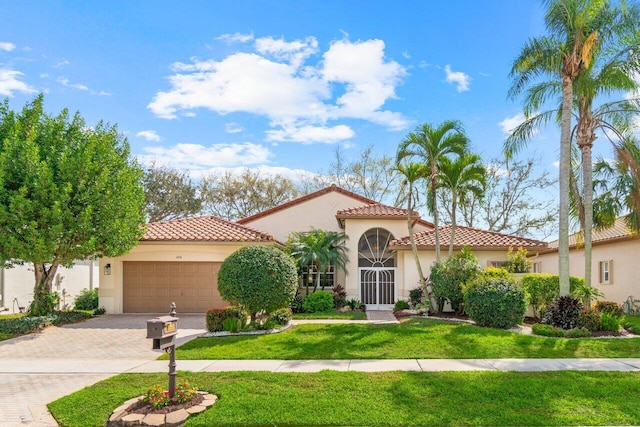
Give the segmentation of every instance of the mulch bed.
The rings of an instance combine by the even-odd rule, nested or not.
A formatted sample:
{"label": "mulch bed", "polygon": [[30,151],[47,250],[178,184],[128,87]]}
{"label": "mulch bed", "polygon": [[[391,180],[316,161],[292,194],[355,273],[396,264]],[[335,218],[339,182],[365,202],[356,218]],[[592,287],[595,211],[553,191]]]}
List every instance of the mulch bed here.
{"label": "mulch bed", "polygon": [[189,401],[181,404],[174,400],[170,401],[169,405],[158,409],[154,408],[150,403],[141,400],[130,407],[128,411],[129,413],[142,414],[146,415],[149,414],[165,414],[182,409],[187,409],[199,404],[205,399],[201,394],[197,394]]}

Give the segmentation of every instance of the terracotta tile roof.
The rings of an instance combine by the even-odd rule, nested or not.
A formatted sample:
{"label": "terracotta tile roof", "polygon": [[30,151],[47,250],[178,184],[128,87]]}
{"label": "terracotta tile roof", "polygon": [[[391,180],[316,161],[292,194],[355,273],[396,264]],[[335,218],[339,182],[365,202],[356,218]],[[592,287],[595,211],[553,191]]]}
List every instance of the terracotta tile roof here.
{"label": "terracotta tile roof", "polygon": [[[340,219],[347,218],[406,218],[408,213],[407,209],[398,208],[378,203],[374,203],[361,206],[339,210],[335,216]],[[413,214],[414,218],[419,218],[419,213],[414,211]]]}
{"label": "terracotta tile roof", "polygon": [[276,241],[272,235],[213,216],[202,216],[161,222],[149,223],[145,234],[140,241],[186,241],[193,242],[197,241],[202,242],[255,242]]}
{"label": "terracotta tile roof", "polygon": [[[592,244],[600,244],[612,241],[619,240],[629,239],[638,237],[638,235],[633,233],[626,224],[625,220],[622,218],[617,218],[613,225],[606,229],[600,229],[594,228],[592,232]],[[581,233],[575,233],[569,236],[569,246],[574,248],[577,246],[583,246],[584,239]],[[558,239],[549,243],[549,248],[558,250]]]}
{"label": "terracotta tile roof", "polygon": [[[544,249],[548,246],[546,242],[515,236],[467,227],[457,225],[455,231],[455,236],[454,247],[458,249],[465,245],[469,246],[473,249],[502,249],[506,250],[510,247],[516,248],[521,247],[528,249]],[[435,248],[435,234],[434,230],[428,230],[414,234],[415,240],[418,247],[422,249],[430,249]],[[448,247],[451,234],[451,225],[440,227],[440,243],[441,249]],[[392,249],[405,249],[410,248],[410,238],[408,236],[391,241],[389,247]]]}
{"label": "terracotta tile roof", "polygon": [[360,201],[366,204],[370,204],[377,203],[373,200],[341,188],[335,185],[330,186],[300,197],[248,217],[243,218],[237,221],[238,224],[244,224],[290,207],[321,196],[331,192],[337,192]]}

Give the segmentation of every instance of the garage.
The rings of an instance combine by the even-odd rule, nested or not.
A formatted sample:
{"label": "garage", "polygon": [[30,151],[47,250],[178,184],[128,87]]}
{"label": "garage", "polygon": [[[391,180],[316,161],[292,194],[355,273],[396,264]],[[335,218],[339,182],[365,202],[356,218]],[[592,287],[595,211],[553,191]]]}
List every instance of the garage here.
{"label": "garage", "polygon": [[164,313],[169,311],[169,304],[175,301],[178,313],[203,313],[212,308],[220,308],[226,305],[219,295],[217,288],[217,275],[221,262],[169,262],[147,261],[124,261],[123,266],[123,312],[128,313]]}

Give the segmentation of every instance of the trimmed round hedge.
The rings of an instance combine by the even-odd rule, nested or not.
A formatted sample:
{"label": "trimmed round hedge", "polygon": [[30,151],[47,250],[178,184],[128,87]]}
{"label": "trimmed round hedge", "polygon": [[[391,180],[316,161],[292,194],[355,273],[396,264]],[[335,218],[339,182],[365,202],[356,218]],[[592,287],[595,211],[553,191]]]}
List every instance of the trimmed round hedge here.
{"label": "trimmed round hedge", "polygon": [[506,329],[522,323],[526,309],[526,301],[524,293],[518,286],[508,280],[501,278],[486,278],[477,281],[465,291],[465,307],[468,314],[478,325]]}
{"label": "trimmed round hedge", "polygon": [[287,307],[294,298],[298,285],[296,267],[292,259],[279,249],[269,246],[244,246],[225,259],[220,268],[218,275],[218,289],[222,298],[232,304],[244,307],[251,315],[252,321],[254,321],[257,313],[264,311],[271,313],[278,309]]}

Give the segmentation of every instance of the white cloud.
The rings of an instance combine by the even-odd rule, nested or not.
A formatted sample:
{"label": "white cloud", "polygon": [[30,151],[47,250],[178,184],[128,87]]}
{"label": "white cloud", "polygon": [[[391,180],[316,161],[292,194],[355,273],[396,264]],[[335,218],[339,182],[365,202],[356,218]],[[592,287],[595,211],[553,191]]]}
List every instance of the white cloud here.
{"label": "white cloud", "polygon": [[14,92],[30,93],[34,93],[37,91],[35,89],[26,83],[20,80],[24,74],[18,71],[12,70],[0,69],[0,95],[5,96],[13,96]]}
{"label": "white cloud", "polygon": [[56,80],[65,87],[68,87],[83,91],[89,91],[89,89],[86,85],[74,83],[70,83],[69,79],[68,79],[64,77],[61,77]]}
{"label": "white cloud", "polygon": [[244,129],[236,123],[234,122],[230,122],[225,125],[225,132],[232,134],[239,133],[243,131]]}
{"label": "white cloud", "polygon": [[332,127],[304,125],[302,126],[290,126],[284,125],[283,128],[276,130],[270,130],[266,131],[268,141],[296,141],[304,143],[312,143],[316,142],[323,143],[333,143],[350,139],[355,136],[355,132],[349,127],[345,125],[340,125]]}
{"label": "white cloud", "polygon": [[558,168],[559,168],[560,163],[559,161],[555,161],[552,163],[553,167]]}
{"label": "white cloud", "polygon": [[423,60],[421,60],[418,65],[419,68],[425,69],[431,67],[431,64]]}
{"label": "white cloud", "polygon": [[230,44],[233,43],[245,43],[250,41],[254,39],[254,33],[244,34],[237,32],[232,34],[224,34],[216,38],[216,40],[220,40]]}
{"label": "white cloud", "polygon": [[155,146],[142,148],[145,153],[137,158],[144,164],[150,164],[154,162],[160,165],[168,165],[180,169],[197,171],[208,170],[215,167],[245,166],[265,163],[271,157],[271,153],[267,148],[259,145],[247,142],[243,143],[215,144],[207,147],[202,145],[183,143],[170,147]]}
{"label": "white cloud", "polygon": [[0,42],[0,50],[8,51],[9,52],[15,49],[15,45],[13,43],[7,42]]}
{"label": "white cloud", "polygon": [[[505,118],[503,121],[498,123],[501,128],[504,135],[510,135],[513,130],[518,126],[523,123],[526,119],[523,113],[519,113],[514,116]],[[535,129],[533,132],[533,135],[537,134],[539,130]],[[533,114],[534,116],[538,114],[537,112]]]}
{"label": "white cloud", "polygon": [[197,179],[210,175],[217,175],[219,176],[229,172],[235,175],[240,175],[247,170],[258,172],[260,176],[281,176],[290,179],[295,182],[301,182],[304,180],[312,180],[319,175],[318,174],[302,169],[291,169],[286,167],[261,165],[256,167],[235,167],[231,168],[219,167],[215,167],[207,170],[193,171],[191,173],[192,178]]}
{"label": "white cloud", "polygon": [[63,58],[63,59],[58,62],[58,63],[53,66],[56,68],[61,68],[65,66],[70,64],[71,63],[67,60]]}
{"label": "white cloud", "polygon": [[156,141],[156,142],[161,140],[161,138],[157,133],[156,131],[152,130],[145,130],[137,133],[136,136],[139,137],[146,139],[148,141]]}
{"label": "white cloud", "polygon": [[[358,119],[383,125],[392,130],[403,130],[411,124],[401,113],[381,109],[386,101],[395,98],[395,89],[406,75],[406,69],[394,61],[386,60],[384,56],[384,41],[372,40],[352,42],[346,39],[333,42],[322,56],[322,61],[313,65],[307,64],[309,58],[320,53],[317,40],[313,37],[291,41],[264,37],[255,40],[255,52],[237,52],[219,61],[192,59],[190,63],[174,63],[171,68],[174,74],[168,77],[170,90],[157,92],[147,107],[158,117],[172,119],[185,114],[194,114],[194,109],[205,108],[222,115],[235,112],[243,112],[268,117],[272,129],[267,131],[268,139],[296,141],[299,136],[302,142],[310,142],[320,133],[327,135],[334,141],[351,138],[353,134],[346,125],[328,125],[329,120]],[[224,40],[240,37],[225,35]]]}
{"label": "white cloud", "polygon": [[470,85],[471,77],[463,72],[457,71],[452,71],[450,65],[445,65],[446,81],[450,83],[457,83],[457,91],[460,92],[468,91]]}

